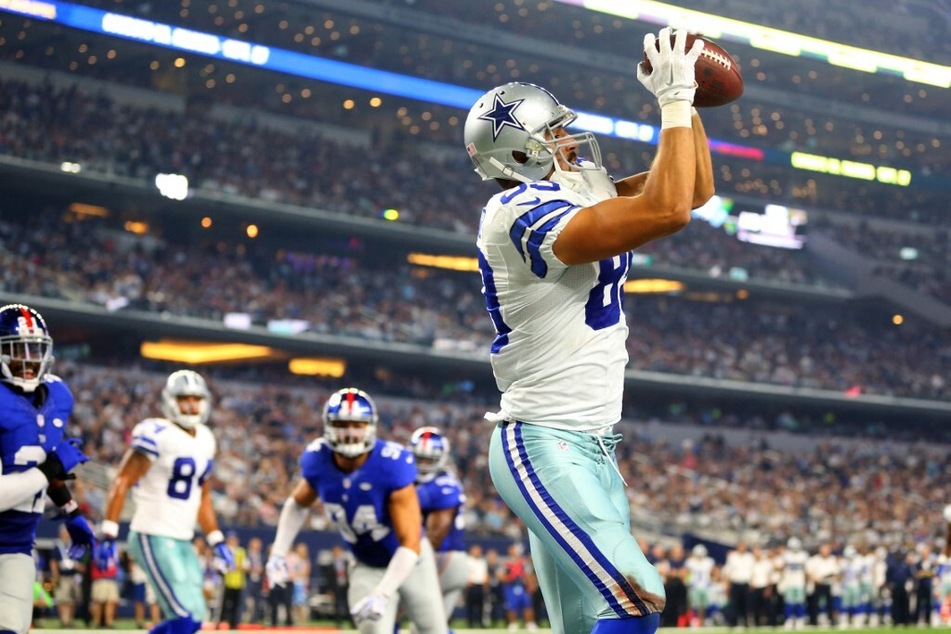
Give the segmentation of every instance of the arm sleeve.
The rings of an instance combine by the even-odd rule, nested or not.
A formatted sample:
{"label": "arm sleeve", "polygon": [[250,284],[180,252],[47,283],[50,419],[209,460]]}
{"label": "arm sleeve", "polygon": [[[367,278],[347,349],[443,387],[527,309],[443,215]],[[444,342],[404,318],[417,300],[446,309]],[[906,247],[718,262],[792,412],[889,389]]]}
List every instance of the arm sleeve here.
{"label": "arm sleeve", "polygon": [[0,512],[9,510],[28,500],[39,492],[44,490],[49,484],[46,477],[39,469],[33,468],[24,471],[0,476]]}
{"label": "arm sleeve", "polygon": [[552,272],[561,272],[566,266],[554,255],[553,246],[560,233],[579,209],[576,205],[559,197],[557,191],[540,191],[530,188],[506,201],[506,217],[508,221],[508,238],[525,264],[534,276],[543,280]]}
{"label": "arm sleeve", "polygon": [[375,588],[374,593],[380,594],[386,597],[391,597],[402,584],[413,570],[419,558],[418,554],[412,550],[401,545],[395,552],[389,563],[383,576]]}
{"label": "arm sleeve", "polygon": [[272,555],[286,556],[298,534],[303,526],[308,514],[308,509],[299,505],[291,495],[286,501],[282,509],[272,548]]}

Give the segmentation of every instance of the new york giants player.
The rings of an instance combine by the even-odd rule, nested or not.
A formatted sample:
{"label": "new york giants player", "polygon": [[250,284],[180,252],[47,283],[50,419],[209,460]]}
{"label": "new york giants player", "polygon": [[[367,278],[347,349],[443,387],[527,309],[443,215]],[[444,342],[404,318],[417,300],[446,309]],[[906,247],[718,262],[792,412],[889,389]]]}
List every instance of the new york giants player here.
{"label": "new york giants player", "polygon": [[109,491],[96,557],[104,569],[115,557],[120,518],[127,492],[131,490],[136,506],[128,535],[129,553],[145,572],[158,600],[165,620],[150,631],[155,634],[191,634],[201,628],[207,608],[202,590],[203,572],[192,543],[197,519],[216,555],[230,568],[234,566],[234,558],[219,527],[212,504],[208,479],[212,472],[217,443],[206,423],[210,414],[211,396],[203,377],[192,370],[178,370],[168,377],[161,395],[162,418],[148,418],[137,424],[132,433],[132,440]]}
{"label": "new york giants player", "polygon": [[597,142],[592,134],[566,131],[577,115],[544,89],[528,83],[510,83],[486,92],[470,109],[464,131],[466,150],[483,180],[494,180],[503,188],[483,208],[477,244],[486,305],[498,335],[491,347],[491,362],[501,396],[501,411],[486,417],[497,424],[489,448],[489,470],[499,494],[530,530],[532,556],[555,634],[654,632],[665,603],[663,583],[630,533],[630,508],[613,451],[621,437],[612,431],[621,414],[628,328],[622,308],[623,287],[635,248],[682,229],[690,220],[691,209],[705,204],[713,194],[712,162],[701,120],[691,107],[696,88],[694,66],[703,42],[686,51],[686,32],[679,31],[672,46],[668,28],[645,37],[644,47],[654,72],[638,65],[638,79],[658,100],[662,120],[657,153],[650,171],[613,182],[602,166]]}
{"label": "new york giants player", "polygon": [[448,467],[450,452],[450,441],[434,427],[426,426],[416,429],[411,437],[410,448],[415,457],[417,468],[416,488],[423,516],[425,534],[436,553],[437,566],[447,619],[450,621],[460,596],[466,586],[468,574],[468,555],[466,551],[464,537],[464,520],[465,496],[459,480]]}
{"label": "new york giants player", "polygon": [[366,393],[355,388],[347,388],[330,395],[323,412],[324,434],[307,447],[300,459],[302,477],[283,507],[272,549],[266,568],[270,583],[280,585],[288,580],[286,556],[306,520],[309,507],[320,498],[330,520],[334,522],[356,561],[350,576],[348,600],[352,618],[362,634],[393,634],[398,607],[402,609],[420,634],[448,633],[432,547],[422,536],[421,511],[415,487],[416,469],[413,455],[400,444],[377,439],[376,429],[378,417],[376,406]]}
{"label": "new york giants player", "polygon": [[74,468],[89,459],[80,450],[78,440],[65,438],[65,427],[73,409],[73,396],[64,382],[50,373],[53,342],[44,318],[35,310],[19,303],[0,307],[0,416],[0,634],[28,632],[32,619],[34,582],[36,574],[32,553],[36,529],[43,514],[47,494],[62,511],[72,543],[69,556],[77,559],[94,542],[93,533],[81,515],[65,483]]}

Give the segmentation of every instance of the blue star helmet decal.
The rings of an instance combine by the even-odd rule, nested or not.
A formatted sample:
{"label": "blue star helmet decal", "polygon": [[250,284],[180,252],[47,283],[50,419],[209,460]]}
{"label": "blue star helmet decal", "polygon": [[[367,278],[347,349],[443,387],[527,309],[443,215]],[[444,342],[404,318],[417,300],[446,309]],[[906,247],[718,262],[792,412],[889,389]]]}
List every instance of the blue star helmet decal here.
{"label": "blue star helmet decal", "polygon": [[514,116],[514,111],[523,103],[524,99],[515,100],[509,103],[504,102],[499,94],[495,94],[493,108],[489,111],[479,116],[478,119],[489,121],[493,123],[493,141],[496,141],[503,128],[507,126],[520,130],[526,130],[523,126]]}

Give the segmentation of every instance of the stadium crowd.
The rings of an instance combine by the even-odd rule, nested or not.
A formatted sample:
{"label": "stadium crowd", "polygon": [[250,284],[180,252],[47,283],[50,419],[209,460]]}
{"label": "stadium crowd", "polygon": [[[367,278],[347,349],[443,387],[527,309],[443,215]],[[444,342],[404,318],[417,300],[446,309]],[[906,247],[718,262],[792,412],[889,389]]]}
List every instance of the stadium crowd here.
{"label": "stadium crowd", "polygon": [[[949,467],[949,454],[940,434],[927,442],[861,442],[861,433],[850,442],[832,439],[817,442],[807,451],[769,444],[769,434],[758,434],[756,442],[728,442],[712,428],[687,441],[666,440],[655,425],[678,425],[678,416],[674,414],[658,422],[626,420],[621,428],[628,440],[618,446],[621,473],[636,474],[643,486],[630,489],[635,522],[660,523],[676,533],[745,535],[764,540],[795,536],[842,545],[855,539],[888,546],[930,541],[935,537],[934,514],[945,502],[941,484]],[[215,404],[212,422],[220,448],[212,480],[216,507],[226,525],[274,525],[289,489],[302,446],[322,433],[319,413],[333,386],[329,380],[311,381],[311,386],[212,379]],[[490,425],[482,419],[489,402],[460,405],[452,402],[379,396],[382,435],[406,443],[414,429],[427,424],[439,427],[451,438],[454,464],[467,490],[467,525],[474,534],[521,537],[523,528],[496,495],[488,477],[484,452]],[[77,397],[75,421],[95,462],[116,466],[136,422],[155,414],[155,401],[166,375],[145,369],[119,369],[66,362],[57,368]],[[85,498],[95,516],[104,501],[89,489]],[[314,526],[326,528],[326,520],[318,520]]]}
{"label": "stadium crowd", "polygon": [[[417,136],[401,124],[399,112],[362,120],[348,115],[337,121],[340,107],[332,98],[294,108],[278,101],[273,110],[300,121],[300,130],[276,129],[259,101],[249,102],[248,91],[221,87],[222,94],[189,101],[198,105],[185,112],[171,112],[119,103],[106,90],[91,95],[76,87],[29,86],[16,81],[6,82],[0,94],[0,112],[5,112],[2,153],[59,165],[63,160],[80,163],[85,170],[149,179],[160,171],[185,173],[193,185],[213,191],[373,217],[389,207],[401,210],[403,221],[462,232],[471,231],[485,190],[468,177],[466,158],[448,150],[435,153],[424,171],[410,157],[425,151]],[[910,189],[798,170],[790,172],[785,161],[778,163],[743,160],[727,154],[717,155],[718,187],[723,195],[747,196],[777,202],[919,222],[940,222],[941,191],[924,188]],[[776,125],[766,108],[756,104],[747,112],[736,111],[729,117],[718,114],[705,117],[712,137],[748,145],[750,134],[769,137],[760,142],[786,152],[797,149],[864,161],[883,150],[887,154],[878,158],[899,167],[917,160],[894,148],[914,148],[921,162],[912,178],[943,173],[933,135],[918,140],[909,132],[898,130],[897,141],[875,140],[875,150],[867,143],[880,132],[846,132],[809,115]],[[307,125],[317,107],[321,120],[371,131],[374,144],[370,166],[364,153],[319,137]],[[652,159],[652,149],[606,137],[602,148],[610,173],[642,172]],[[458,113],[434,107],[414,115],[441,125],[435,131],[427,127],[426,141],[454,148],[458,142]],[[239,105],[239,113],[215,114],[213,103]],[[645,112],[642,120],[656,124],[656,114]],[[800,130],[788,137],[776,136],[788,129]],[[436,166],[443,179],[431,178]],[[36,63],[50,63],[43,55]],[[737,128],[748,132],[735,137]],[[95,68],[83,71],[95,76]]]}
{"label": "stadium crowd", "polygon": [[[813,559],[834,552],[837,581],[827,607],[810,597],[809,618],[811,623],[874,623],[931,622],[931,603],[922,615],[894,610],[904,600],[894,585],[899,574],[912,574],[912,593],[922,582],[916,570],[943,575],[934,554],[942,550],[943,526],[936,520],[945,501],[942,483],[950,466],[946,438],[906,443],[861,437],[816,439],[804,445],[789,441],[790,437],[753,430],[738,434],[723,434],[724,427],[688,426],[672,411],[664,420],[627,419],[618,426],[627,439],[618,446],[619,470],[643,484],[629,489],[635,532],[650,535],[641,545],[665,579],[669,599],[665,625],[731,624],[772,625],[784,621],[779,592],[766,602],[757,602],[756,591],[781,582],[784,547],[790,538],[802,540]],[[225,527],[272,529],[289,490],[302,446],[322,433],[319,412],[335,385],[328,380],[308,380],[310,386],[215,379],[209,372],[214,396],[212,424],[220,448],[211,482],[215,509]],[[203,562],[211,622],[239,620],[277,624],[305,623],[314,615],[345,621],[348,615],[334,599],[335,584],[342,583],[333,561],[341,552],[310,553],[299,546],[292,560],[294,593],[267,587],[261,567],[269,541],[241,543],[229,533],[229,544],[251,562],[238,578],[223,576],[204,540],[194,542]],[[456,403],[379,395],[381,437],[405,443],[419,425],[436,425],[452,441],[452,466],[466,486],[465,519],[471,545],[486,537],[517,545],[525,540],[524,528],[497,496],[489,480],[483,450],[491,426],[481,418],[490,403]],[[135,423],[153,414],[166,374],[154,370],[63,362],[57,369],[78,398],[73,423],[96,464],[117,466]],[[482,590],[467,595],[459,610],[471,626],[518,620],[522,615],[505,614],[504,584],[521,583],[535,594],[530,559],[514,546],[508,552],[470,548],[470,557],[483,563]],[[841,602],[849,547],[873,554],[881,564],[869,610],[859,613]],[[683,584],[699,583],[697,576],[683,575],[688,555],[680,545],[681,539],[719,549],[703,589],[710,594],[699,609]],[[66,601],[59,585],[65,574],[81,585],[83,566],[48,552],[55,563],[39,563],[58,603],[85,607],[83,595],[74,590]],[[132,590],[140,581],[129,564],[106,577],[123,589],[122,600],[143,605],[136,622],[147,620],[147,595]],[[105,491],[81,480],[73,487],[84,513],[95,520],[102,516]],[[221,599],[229,587],[237,587],[245,612]],[[330,530],[318,504],[308,526],[313,529]],[[525,622],[545,619],[544,605],[536,596],[534,612],[525,612]],[[755,560],[769,558],[771,574],[754,573]],[[103,606],[80,613],[99,623]],[[933,605],[941,606],[946,597],[938,592]],[[737,563],[749,546],[751,560]]]}
{"label": "stadium crowd", "polygon": [[[391,264],[395,255],[378,262],[371,255],[335,256],[292,252],[258,243],[189,240],[138,240],[98,219],[67,223],[54,211],[3,224],[0,235],[4,249],[0,257],[30,264],[5,267],[2,284],[7,292],[67,298],[106,306],[113,310],[128,309],[220,320],[230,313],[243,313],[259,326],[276,319],[306,320],[310,331],[376,340],[410,342],[430,347],[451,348],[482,354],[494,335],[485,316],[478,275]],[[792,305],[767,301],[695,302],[675,297],[659,298],[629,294],[625,308],[635,316],[628,344],[632,368],[687,375],[823,389],[940,399],[947,388],[948,364],[947,343],[939,331],[918,323],[896,328],[886,323],[870,323],[833,307]],[[728,271],[734,262],[706,259],[710,245],[726,244],[719,257],[737,255],[755,271],[769,269],[771,262],[795,262],[796,253],[740,244],[698,221],[674,244],[645,250],[657,264],[688,265],[682,254],[693,252],[692,263]],[[796,269],[776,268],[777,277],[787,280]],[[922,357],[922,349],[936,352]],[[757,266],[758,253],[765,265]]]}

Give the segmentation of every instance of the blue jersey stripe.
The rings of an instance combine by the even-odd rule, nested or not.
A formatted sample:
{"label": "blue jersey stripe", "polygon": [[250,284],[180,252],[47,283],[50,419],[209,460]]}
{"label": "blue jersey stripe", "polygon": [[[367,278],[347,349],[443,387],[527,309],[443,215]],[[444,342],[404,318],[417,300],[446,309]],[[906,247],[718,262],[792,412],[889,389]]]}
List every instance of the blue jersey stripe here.
{"label": "blue jersey stripe", "polygon": [[167,578],[163,572],[161,566],[153,548],[152,541],[153,537],[139,532],[138,537],[141,550],[145,559],[143,567],[153,582],[153,587],[160,596],[161,600],[169,610],[179,617],[185,617],[190,616],[190,612],[177,597],[174,586]]}
{"label": "blue jersey stripe", "polygon": [[[529,240],[540,234],[540,238],[534,244],[540,245],[545,235],[554,225],[547,222],[541,227],[533,231],[531,227],[549,214],[565,207],[569,211],[576,206],[566,200],[552,200],[535,207],[517,218],[510,229],[509,234],[512,242],[521,257],[525,260],[525,254],[522,244],[522,239],[526,231],[531,231],[532,235]],[[533,258],[534,263],[534,256],[530,248],[530,254]],[[558,218],[564,215],[563,212]]]}
{"label": "blue jersey stripe", "polygon": [[132,449],[157,457],[159,456],[159,452],[155,449],[149,446],[144,446],[136,440],[134,440],[131,445]]}
{"label": "blue jersey stripe", "polygon": [[[623,576],[590,538],[555,501],[539,479],[533,468],[524,445],[521,431],[523,422],[504,423],[503,432],[505,457],[509,468],[526,502],[549,533],[562,547],[591,581],[615,612],[622,618],[647,615],[650,611],[637,594],[630,582]],[[621,589],[638,613],[633,615],[622,605],[603,579],[587,562],[584,554],[575,551],[548,517],[553,515],[584,547],[610,577],[609,581]],[[542,499],[541,506],[536,504],[515,464],[515,455],[517,455],[529,480]],[[515,449],[510,448],[507,436],[514,433]]]}
{"label": "blue jersey stripe", "polygon": [[483,282],[483,294],[485,299],[487,310],[496,330],[497,335],[491,347],[492,354],[497,353],[509,342],[508,335],[512,330],[503,320],[493,271],[483,253],[479,250],[478,257],[478,262]]}
{"label": "blue jersey stripe", "polygon": [[548,269],[547,264],[542,256],[540,252],[541,245],[547,234],[560,220],[564,216],[571,210],[569,209],[559,214],[552,218],[532,233],[527,242],[527,246],[530,256],[531,266],[531,270],[538,278],[543,279],[546,277]]}

